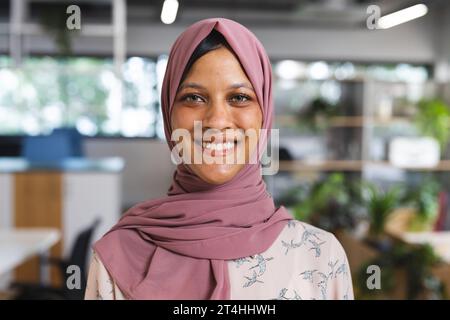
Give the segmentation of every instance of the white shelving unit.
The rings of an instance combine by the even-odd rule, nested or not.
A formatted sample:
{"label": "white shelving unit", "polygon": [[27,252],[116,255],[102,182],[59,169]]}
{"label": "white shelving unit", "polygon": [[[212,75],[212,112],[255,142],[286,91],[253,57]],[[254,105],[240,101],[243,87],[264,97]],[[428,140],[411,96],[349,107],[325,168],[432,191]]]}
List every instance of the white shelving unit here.
{"label": "white shelving unit", "polygon": [[[117,76],[121,76],[121,69],[126,57],[126,36],[127,24],[126,17],[127,13],[126,6],[126,0],[106,0],[102,2],[110,2],[112,7],[112,24],[91,24],[83,23],[82,12],[81,13],[81,30],[79,30],[79,34],[84,37],[112,37],[113,41],[113,59]],[[39,24],[28,22],[27,18],[30,4],[36,2],[42,2],[42,0],[10,0],[10,20],[8,24],[0,24],[0,34],[5,34],[9,35],[10,56],[16,66],[20,65],[24,54],[23,41],[23,36],[39,36],[45,34],[42,28]],[[67,6],[84,2],[79,0],[75,0],[67,2]],[[62,1],[51,0],[51,1],[60,3]]]}

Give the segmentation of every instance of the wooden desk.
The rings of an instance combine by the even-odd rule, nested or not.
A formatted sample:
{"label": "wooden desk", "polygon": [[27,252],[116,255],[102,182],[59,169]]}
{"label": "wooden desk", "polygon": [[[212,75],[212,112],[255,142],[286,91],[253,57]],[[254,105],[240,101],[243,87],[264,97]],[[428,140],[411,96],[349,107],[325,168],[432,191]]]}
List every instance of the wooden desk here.
{"label": "wooden desk", "polygon": [[[100,223],[93,236],[92,241],[96,241],[117,222],[121,214],[121,180],[124,161],[119,157],[94,159],[88,158],[70,158],[63,161],[51,163],[34,163],[21,158],[0,158],[0,228],[10,229],[15,228],[54,228],[61,233],[60,239],[51,249],[49,254],[53,257],[65,257],[70,254],[76,238],[79,233],[88,227],[99,217]],[[39,282],[39,259],[35,257],[16,268],[14,273],[15,281],[26,282]],[[52,265],[51,270],[51,281],[53,285],[60,285],[62,280],[58,270]]]}

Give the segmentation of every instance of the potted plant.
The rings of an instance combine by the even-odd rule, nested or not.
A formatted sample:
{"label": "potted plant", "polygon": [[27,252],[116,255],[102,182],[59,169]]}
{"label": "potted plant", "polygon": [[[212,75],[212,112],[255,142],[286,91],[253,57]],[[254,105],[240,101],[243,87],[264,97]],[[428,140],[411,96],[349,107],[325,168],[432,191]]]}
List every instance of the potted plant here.
{"label": "potted plant", "polygon": [[314,132],[320,132],[328,128],[329,122],[330,117],[336,115],[339,107],[339,105],[331,103],[324,99],[320,97],[313,100],[309,106],[305,111],[298,113],[297,117],[299,126],[304,127]]}
{"label": "potted plant", "polygon": [[400,202],[404,204],[401,208],[397,208],[390,216],[387,222],[386,231],[393,235],[397,234],[401,234],[408,231],[413,232],[432,231],[438,217],[439,201],[439,184],[433,179],[429,177],[423,180],[418,186],[408,188]]}
{"label": "potted plant", "polygon": [[48,3],[43,5],[45,6],[40,15],[40,23],[44,31],[54,38],[55,43],[58,49],[60,54],[65,55],[69,55],[71,52],[71,43],[72,37],[78,30],[69,30],[66,25],[67,21],[67,16],[66,11],[67,5],[63,4],[53,3]]}
{"label": "potted plant", "polygon": [[321,228],[331,231],[339,229],[355,229],[360,219],[358,215],[361,211],[358,206],[357,197],[358,190],[355,185],[346,179],[342,173],[334,173],[329,175],[326,179],[317,182],[307,189],[302,189],[297,191],[297,203],[293,205],[292,210],[294,215],[298,220],[307,221]]}
{"label": "potted plant", "polygon": [[410,223],[409,228],[410,231],[427,231],[432,230],[438,216],[439,202],[438,203],[439,186],[437,182],[431,179],[427,179],[417,188],[413,189],[407,196],[406,200],[411,204],[414,209],[415,213]]}
{"label": "potted plant", "polygon": [[367,210],[370,224],[369,233],[369,238],[375,241],[383,238],[386,223],[390,214],[397,208],[399,207],[402,194],[402,188],[398,185],[385,190],[384,191],[381,187],[365,182],[362,183],[363,193],[363,197]]}
{"label": "potted plant", "polygon": [[[359,298],[368,299],[423,299],[446,299],[446,289],[442,280],[433,274],[433,268],[441,264],[441,260],[435,253],[432,247],[428,245],[410,245],[397,240],[392,240],[392,245],[389,250],[382,252],[376,257],[367,261],[368,262],[362,265],[357,274],[357,290]],[[381,286],[380,290],[368,290],[366,283],[367,275],[366,270],[369,265],[378,265],[382,271],[381,276]]]}
{"label": "potted plant", "polygon": [[419,131],[425,136],[431,137],[437,140],[440,146],[441,151],[441,155],[445,153],[446,148],[450,138],[450,106],[440,99],[437,98],[433,99],[421,100],[417,105],[417,112],[414,118],[414,122]]}

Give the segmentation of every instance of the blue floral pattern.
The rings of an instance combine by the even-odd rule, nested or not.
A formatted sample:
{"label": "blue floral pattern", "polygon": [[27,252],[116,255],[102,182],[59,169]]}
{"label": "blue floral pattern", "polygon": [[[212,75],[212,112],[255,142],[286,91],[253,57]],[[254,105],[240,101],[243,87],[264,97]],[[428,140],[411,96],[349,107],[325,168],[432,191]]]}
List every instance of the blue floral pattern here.
{"label": "blue floral pattern", "polygon": [[[330,233],[305,223],[291,219],[270,248],[261,253],[228,261],[228,266],[232,299],[300,300],[309,299],[353,299],[352,281],[347,259],[344,250],[336,238]],[[94,251],[90,267],[85,299],[126,299],[122,293],[108,273],[99,258]]]}
{"label": "blue floral pattern", "polygon": [[[265,252],[252,256],[231,260],[230,267],[235,269],[231,271],[233,276],[241,276],[241,289],[254,291],[248,293],[249,298],[254,294],[266,290],[266,295],[268,290],[273,292],[272,299],[288,300],[317,299],[353,299],[353,293],[351,276],[346,256],[340,244],[332,234],[302,222],[294,220],[290,220],[274,245]],[[236,294],[236,298],[246,298],[246,294],[242,290]],[[280,266],[285,265],[294,265],[298,268],[284,268],[280,275]],[[287,284],[276,280],[281,277],[288,279]],[[290,271],[291,275],[285,275]]]}

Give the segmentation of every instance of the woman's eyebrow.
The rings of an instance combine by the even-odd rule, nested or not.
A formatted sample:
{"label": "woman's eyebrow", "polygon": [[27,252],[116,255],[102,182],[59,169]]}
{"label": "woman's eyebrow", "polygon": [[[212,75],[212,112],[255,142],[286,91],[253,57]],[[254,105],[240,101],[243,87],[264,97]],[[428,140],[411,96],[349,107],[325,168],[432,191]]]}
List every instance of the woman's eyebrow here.
{"label": "woman's eyebrow", "polygon": [[[180,85],[178,91],[180,91],[186,88],[203,89],[205,89],[205,87],[197,83],[193,82],[187,82],[189,83],[184,83]],[[255,91],[254,90],[251,84],[247,83],[234,83],[227,88],[230,89],[235,89],[243,87],[247,88],[253,91]]]}
{"label": "woman's eyebrow", "polygon": [[229,85],[229,89],[235,89],[243,87],[247,88],[253,91],[254,91],[254,90],[251,84],[247,83],[236,83],[234,84],[230,86]]}
{"label": "woman's eyebrow", "polygon": [[185,88],[190,88],[201,89],[205,89],[205,87],[197,83],[191,82],[187,82],[189,83],[184,83],[180,85],[178,91],[180,91]]}

